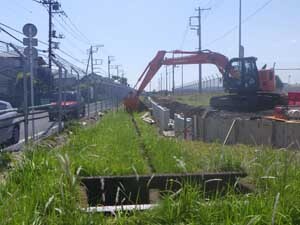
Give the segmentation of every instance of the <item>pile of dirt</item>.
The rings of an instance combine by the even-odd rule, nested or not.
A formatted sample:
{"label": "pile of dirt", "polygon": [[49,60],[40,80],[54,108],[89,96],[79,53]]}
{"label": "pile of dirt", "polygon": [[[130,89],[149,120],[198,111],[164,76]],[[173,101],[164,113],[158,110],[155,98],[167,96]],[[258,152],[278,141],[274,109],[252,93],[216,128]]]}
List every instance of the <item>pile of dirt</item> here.
{"label": "pile of dirt", "polygon": [[152,97],[153,100],[164,107],[170,109],[170,117],[173,118],[175,113],[179,114],[182,113],[186,116],[189,117],[194,116],[192,115],[203,116],[205,113],[206,117],[222,118],[227,119],[233,118],[232,119],[238,118],[245,119],[258,119],[264,116],[270,115],[274,112],[272,110],[256,112],[249,113],[241,112],[236,112],[220,110],[216,110],[210,107],[206,106],[199,106],[197,107],[178,102],[172,99],[165,97],[160,97],[154,96],[156,97]]}
{"label": "pile of dirt", "polygon": [[201,116],[208,108],[209,107],[199,106],[197,107],[189,105],[175,101],[171,99],[154,97],[152,99],[160,105],[169,109],[170,109],[170,114],[171,118],[173,118],[175,113],[179,114],[182,113],[187,116],[197,115]]}

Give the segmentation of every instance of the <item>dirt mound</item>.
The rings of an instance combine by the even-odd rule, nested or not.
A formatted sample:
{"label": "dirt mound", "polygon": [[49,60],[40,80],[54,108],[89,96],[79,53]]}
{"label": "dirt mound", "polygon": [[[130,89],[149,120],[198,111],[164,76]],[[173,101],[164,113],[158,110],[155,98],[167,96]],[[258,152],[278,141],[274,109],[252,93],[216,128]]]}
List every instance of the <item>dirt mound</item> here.
{"label": "dirt mound", "polygon": [[173,118],[175,113],[180,114],[178,113],[182,113],[184,114],[188,117],[190,117],[194,115],[201,116],[205,114],[210,117],[218,118],[222,118],[226,119],[233,118],[252,119],[256,119],[261,117],[263,116],[270,115],[274,112],[272,110],[267,111],[263,111],[252,113],[233,112],[229,111],[219,110],[215,110],[210,107],[203,106],[199,106],[197,107],[178,102],[172,99],[165,97],[152,97],[153,100],[159,104],[169,109],[170,109],[170,117]]}
{"label": "dirt mound", "polygon": [[153,100],[164,107],[170,109],[170,115],[172,119],[174,117],[174,113],[180,114],[181,113],[185,114],[187,116],[198,115],[202,115],[207,108],[207,107],[200,106],[196,107],[175,101],[170,99],[153,97]]}

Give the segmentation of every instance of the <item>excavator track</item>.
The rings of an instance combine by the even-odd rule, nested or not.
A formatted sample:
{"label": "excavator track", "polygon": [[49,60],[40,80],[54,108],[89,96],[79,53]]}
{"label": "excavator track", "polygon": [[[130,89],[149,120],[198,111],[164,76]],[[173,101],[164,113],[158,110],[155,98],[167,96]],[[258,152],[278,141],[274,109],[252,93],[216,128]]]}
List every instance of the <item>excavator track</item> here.
{"label": "excavator track", "polygon": [[271,93],[257,92],[256,94],[247,95],[247,94],[241,95],[243,94],[236,94],[212,97],[210,101],[210,106],[216,109],[222,110],[242,112],[253,112],[267,110],[274,109],[275,106],[284,104],[284,100],[281,94],[277,93]]}

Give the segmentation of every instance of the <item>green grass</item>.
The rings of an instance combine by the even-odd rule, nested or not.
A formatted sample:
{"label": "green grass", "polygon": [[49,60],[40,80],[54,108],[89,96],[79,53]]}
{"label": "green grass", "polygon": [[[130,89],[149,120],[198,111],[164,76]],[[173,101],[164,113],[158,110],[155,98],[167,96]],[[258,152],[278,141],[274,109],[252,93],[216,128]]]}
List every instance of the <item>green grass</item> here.
{"label": "green grass", "polygon": [[[137,136],[129,116],[124,112],[107,114],[102,121],[90,127],[82,128],[74,126],[68,140],[65,145],[52,149],[43,144],[25,152],[20,162],[14,162],[15,168],[10,170],[5,182],[0,185],[0,224],[170,224],[260,224],[300,224],[300,153],[290,151],[255,148],[242,145],[230,146],[223,146],[217,143],[210,144],[199,142],[182,141],[158,136],[156,128],[141,121],[138,115],[134,115],[143,136]],[[204,194],[192,186],[187,185],[178,192],[165,197],[157,208],[146,212],[134,212],[129,216],[122,212],[113,218],[108,218],[100,214],[88,214],[82,212],[78,209],[86,203],[79,190],[79,175],[87,175],[146,174],[150,173],[148,165],[141,151],[141,142],[143,142],[147,153],[156,171],[161,173],[239,170],[244,170],[250,175],[246,180],[257,187],[256,192],[245,195],[237,194],[230,190],[225,196],[214,195],[207,199],[203,198]]]}
{"label": "green grass", "polygon": [[[243,146],[235,147],[229,147],[227,146],[223,148],[218,144],[210,144],[199,142],[184,141],[172,138],[166,138],[159,135],[155,126],[150,126],[142,121],[140,117],[137,114],[135,117],[141,130],[142,136],[142,141],[145,143],[145,147],[151,161],[157,173],[165,173],[176,172],[180,173],[189,172],[199,172],[206,171],[210,172],[214,171],[238,171],[243,170],[239,157],[243,152]],[[225,153],[224,158],[221,160],[221,154],[223,150]]]}
{"label": "green grass", "polygon": [[171,97],[175,100],[182,103],[194,106],[208,106],[210,101],[210,98],[214,96],[222,95],[225,93],[204,93],[200,94],[196,93],[197,94],[176,95],[178,96]]}
{"label": "green grass", "polygon": [[62,151],[70,153],[70,159],[76,167],[82,167],[80,175],[90,176],[97,175],[119,175],[132,174],[135,170],[140,174],[149,173],[145,162],[140,153],[140,143],[135,131],[133,124],[127,114],[123,112],[124,113],[112,113],[104,117],[104,119],[97,125],[83,131],[79,130],[75,130],[75,135],[72,135],[70,139],[70,143],[62,148]]}

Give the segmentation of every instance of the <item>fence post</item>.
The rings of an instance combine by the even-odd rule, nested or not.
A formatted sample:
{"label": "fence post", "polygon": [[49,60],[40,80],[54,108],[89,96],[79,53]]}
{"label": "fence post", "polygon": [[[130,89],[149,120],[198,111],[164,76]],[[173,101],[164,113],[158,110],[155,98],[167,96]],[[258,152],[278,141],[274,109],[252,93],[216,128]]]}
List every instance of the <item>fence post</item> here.
{"label": "fence post", "polygon": [[185,113],[183,117],[184,119],[184,130],[183,128],[184,132],[184,140],[188,139],[187,138],[187,131],[186,130],[187,126],[186,121],[186,117]]}
{"label": "fence post", "polygon": [[90,117],[90,86],[89,77],[87,78],[88,80],[87,94],[88,108],[87,106],[88,116],[88,120]]}
{"label": "fence post", "polygon": [[24,57],[22,57],[23,67],[23,80],[24,98],[24,132],[25,144],[29,143],[28,142],[28,123],[29,125],[28,118],[28,96],[27,83],[26,66],[25,62]]}
{"label": "fence post", "polygon": [[[77,101],[79,102],[81,101],[80,96],[81,98],[80,89],[80,81],[79,72],[73,67],[71,67],[71,74],[74,70],[77,75],[76,89],[77,93],[76,98],[77,96]],[[78,119],[80,115],[80,113],[79,109],[77,113]]]}
{"label": "fence post", "polygon": [[193,115],[193,140],[197,140],[198,135],[197,132],[197,116],[195,115]]}
{"label": "fence post", "polygon": [[59,68],[58,73],[59,77],[58,84],[58,132],[61,132],[62,130],[62,68],[67,69],[63,67],[63,65],[54,58],[52,56],[52,60],[57,67]]}
{"label": "fence post", "polygon": [[96,116],[98,113],[97,100],[96,101],[95,99],[95,106]]}
{"label": "fence post", "polygon": [[62,102],[62,67],[59,66],[59,74],[58,89],[58,93],[59,91],[58,96],[58,118],[59,132],[63,131],[62,130],[62,104],[61,106]]}
{"label": "fence post", "polygon": [[26,62],[24,54],[21,53],[17,47],[16,47],[11,43],[7,44],[12,48],[18,53],[21,58],[21,62],[23,67],[23,82],[24,100],[24,110],[23,108],[24,114],[24,132],[25,144],[29,143],[28,142],[28,96],[27,81],[27,77],[26,73],[27,69],[26,66]]}

